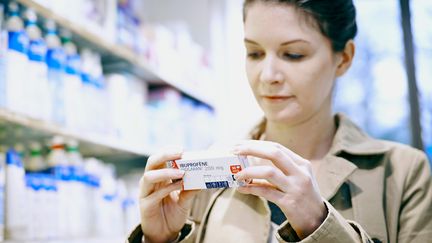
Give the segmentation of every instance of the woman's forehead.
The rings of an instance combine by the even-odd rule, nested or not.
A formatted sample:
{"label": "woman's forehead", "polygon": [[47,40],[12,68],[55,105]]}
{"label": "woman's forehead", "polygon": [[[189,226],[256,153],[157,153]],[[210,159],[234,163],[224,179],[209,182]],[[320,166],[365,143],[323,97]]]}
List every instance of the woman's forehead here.
{"label": "woman's forehead", "polygon": [[285,41],[289,41],[295,39],[303,39],[309,42],[313,42],[314,39],[320,39],[323,37],[317,27],[313,26],[304,14],[295,8],[287,4],[256,3],[251,6],[248,9],[244,27],[246,39],[257,41],[268,39],[280,39]]}

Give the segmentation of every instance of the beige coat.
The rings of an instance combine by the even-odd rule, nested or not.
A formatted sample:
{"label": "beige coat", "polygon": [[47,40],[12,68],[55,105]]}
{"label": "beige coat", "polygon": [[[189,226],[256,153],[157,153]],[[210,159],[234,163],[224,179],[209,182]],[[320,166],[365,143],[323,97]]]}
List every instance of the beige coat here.
{"label": "beige coat", "polygon": [[[337,132],[331,149],[318,170],[316,176],[321,193],[329,213],[322,225],[313,233],[301,242],[400,242],[419,242],[423,243],[432,242],[432,196],[431,171],[425,153],[407,146],[391,142],[372,139],[366,135],[348,119],[341,115],[336,115],[338,127]],[[287,221],[273,231],[270,222],[270,211],[264,198],[241,194],[231,189],[221,189],[217,191],[205,191],[196,197],[189,221],[181,231],[180,242],[257,242],[261,243],[275,241],[283,242],[296,241],[296,235]],[[138,226],[126,241],[132,243],[141,242],[142,232]]]}

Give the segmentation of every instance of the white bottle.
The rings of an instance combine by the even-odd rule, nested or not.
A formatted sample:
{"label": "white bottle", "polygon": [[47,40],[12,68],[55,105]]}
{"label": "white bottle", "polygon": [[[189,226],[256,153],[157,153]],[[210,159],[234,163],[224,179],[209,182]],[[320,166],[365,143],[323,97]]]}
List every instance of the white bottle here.
{"label": "white bottle", "polygon": [[53,177],[49,177],[50,188],[49,193],[49,199],[50,203],[49,212],[48,214],[50,219],[50,233],[52,237],[57,239],[60,238],[59,231],[59,218],[58,216],[60,213],[59,201],[58,184],[54,178]]}
{"label": "white bottle", "polygon": [[5,218],[5,186],[6,166],[6,153],[7,149],[5,147],[1,146],[0,147],[0,241],[4,241]]}
{"label": "white bottle", "polygon": [[46,23],[46,29],[47,33],[45,37],[48,49],[46,58],[46,62],[48,67],[48,81],[50,88],[50,93],[52,108],[52,121],[62,125],[64,124],[65,115],[64,112],[64,72],[65,54],[63,49],[59,38],[57,35],[57,28],[55,22],[49,19]]}
{"label": "white bottle", "polygon": [[50,146],[50,151],[48,155],[47,160],[48,165],[50,168],[54,168],[60,166],[67,166],[68,164],[67,157],[65,151],[65,145],[63,137],[59,136],[55,136],[54,138],[53,136]]}
{"label": "white bottle", "polygon": [[26,98],[26,102],[25,106],[27,114],[35,118],[47,120],[50,116],[50,110],[49,87],[47,77],[47,65],[45,61],[47,50],[46,42],[42,37],[41,29],[37,25],[37,15],[32,9],[28,9],[25,14],[26,18],[26,31],[30,41],[28,53],[29,62],[28,67],[28,73],[30,78],[26,80],[24,88],[24,95]]}
{"label": "white bottle", "polygon": [[0,107],[5,107],[6,105],[6,57],[8,46],[7,28],[4,25],[4,15],[5,9],[3,3],[0,3]]}
{"label": "white bottle", "polygon": [[26,219],[27,215],[26,196],[26,191],[24,171],[23,165],[20,157],[17,152],[13,149],[9,149],[6,154],[6,200],[5,206],[6,210],[6,219],[5,223],[6,229],[6,239],[17,240],[23,240],[27,234],[27,230]]}
{"label": "white bottle", "polygon": [[[28,211],[27,218],[28,222],[35,222],[34,214],[35,210],[34,206],[33,185],[32,175],[26,174],[25,177],[26,192],[27,206]],[[27,223],[27,233],[26,238],[27,240],[31,240],[35,239],[35,224],[31,224]]]}
{"label": "white bottle", "polygon": [[98,160],[94,158],[89,158],[85,160],[85,169],[87,176],[87,194],[89,204],[88,213],[88,217],[86,217],[88,224],[88,236],[92,237],[96,237],[101,236],[100,229],[102,226],[105,214],[104,208],[102,188],[101,185],[103,170],[103,164]]}
{"label": "white bottle", "polygon": [[92,125],[94,131],[100,134],[109,134],[109,126],[108,122],[109,118],[109,110],[110,112],[109,106],[107,88],[103,74],[103,72],[101,60],[101,56],[97,53],[93,53],[93,64],[92,75],[94,82],[94,86],[92,99],[91,103],[93,104],[95,114],[93,114]]}
{"label": "white bottle", "polygon": [[43,204],[41,208],[43,215],[46,219],[46,221],[44,224],[43,234],[42,238],[46,240],[51,240],[60,238],[59,231],[58,227],[60,222],[58,221],[60,220],[59,215],[60,211],[59,206],[57,184],[55,178],[51,175],[44,175],[43,180],[44,180],[43,185],[44,186],[42,202]]}
{"label": "white bottle", "polygon": [[77,47],[71,40],[71,36],[70,31],[62,30],[61,37],[62,37],[63,47],[66,53],[65,72],[63,79],[64,81],[64,93],[65,97],[64,98],[65,118],[66,126],[74,130],[79,130],[79,112],[82,107],[81,91],[82,87],[81,80],[81,58],[77,51]]}
{"label": "white bottle", "polygon": [[38,239],[37,234],[42,231],[40,226],[44,224],[44,220],[37,224],[31,223],[32,222],[39,222],[38,214],[40,214],[40,209],[37,207],[39,206],[38,193],[39,187],[36,178],[33,174],[25,174],[26,185],[27,203],[26,203],[28,211],[27,220],[27,231],[26,240],[33,240]]}
{"label": "white bottle", "polygon": [[82,90],[81,94],[82,102],[82,108],[79,114],[80,119],[80,130],[87,132],[91,132],[93,128],[92,123],[94,115],[94,104],[92,101],[94,98],[94,79],[92,75],[92,71],[94,67],[92,56],[92,51],[88,49],[83,49],[81,52],[82,64],[81,68],[82,74],[81,73]]}
{"label": "white bottle", "polygon": [[55,176],[57,184],[58,192],[59,213],[58,214],[58,227],[59,237],[70,237],[70,228],[71,222],[70,213],[71,215],[70,205],[73,205],[75,199],[72,194],[73,194],[73,189],[71,182],[71,174],[65,149],[64,138],[57,136],[52,139],[51,146],[51,150],[48,155],[47,161],[53,175]]}
{"label": "white bottle", "polygon": [[25,168],[27,171],[36,172],[44,170],[47,166],[42,155],[41,146],[40,144],[36,142],[32,142],[30,145],[30,153],[29,157],[27,161],[25,161]]}
{"label": "white bottle", "polygon": [[88,202],[85,196],[85,186],[82,179],[84,174],[83,161],[81,154],[79,152],[78,145],[77,141],[72,139],[67,142],[66,150],[67,150],[68,163],[71,171],[71,176],[70,185],[71,191],[70,198],[73,199],[73,204],[69,205],[70,211],[69,217],[70,219],[70,223],[69,230],[70,236],[75,237],[83,236],[85,234],[85,230],[82,229],[83,221],[85,217],[85,207]]}
{"label": "white bottle", "polygon": [[24,112],[24,100],[22,96],[23,87],[24,82],[27,78],[27,72],[26,72],[28,64],[27,52],[29,40],[27,35],[24,29],[23,22],[19,15],[19,5],[15,2],[9,2],[9,17],[7,21],[8,37],[8,48],[6,60],[6,106],[10,109],[20,113]]}

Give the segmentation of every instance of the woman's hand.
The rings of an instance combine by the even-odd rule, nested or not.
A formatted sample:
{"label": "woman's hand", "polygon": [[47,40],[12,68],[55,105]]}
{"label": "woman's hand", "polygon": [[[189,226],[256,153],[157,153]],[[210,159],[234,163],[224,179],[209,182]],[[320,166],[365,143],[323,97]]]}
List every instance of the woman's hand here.
{"label": "woman's hand", "polygon": [[306,160],[280,144],[272,142],[251,140],[243,142],[235,146],[234,153],[241,155],[251,156],[271,161],[274,165],[260,165],[247,167],[236,175],[237,180],[244,180],[253,179],[253,183],[247,186],[238,188],[239,192],[263,197],[279,206],[298,235],[302,239],[314,232],[322,223],[327,215],[327,210],[320,194],[319,189],[313,174],[310,162]]}
{"label": "woman's hand", "polygon": [[166,152],[153,155],[148,159],[144,174],[140,181],[140,202],[141,224],[142,229],[147,242],[167,242],[175,240],[186,221],[191,207],[193,197],[198,191],[181,191],[182,187],[181,181],[173,182],[171,181],[183,178],[184,172],[178,169],[165,168],[166,161],[180,159],[182,152]]}

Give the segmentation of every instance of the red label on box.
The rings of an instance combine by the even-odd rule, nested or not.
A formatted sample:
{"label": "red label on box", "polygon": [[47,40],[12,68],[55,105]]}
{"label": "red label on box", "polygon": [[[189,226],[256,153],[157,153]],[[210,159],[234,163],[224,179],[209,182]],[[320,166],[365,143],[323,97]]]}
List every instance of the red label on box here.
{"label": "red label on box", "polygon": [[235,174],[241,171],[242,170],[241,165],[232,165],[231,164],[230,169],[233,174]]}
{"label": "red label on box", "polygon": [[177,164],[174,159],[172,162],[172,168],[176,169],[180,169],[179,168]]}

